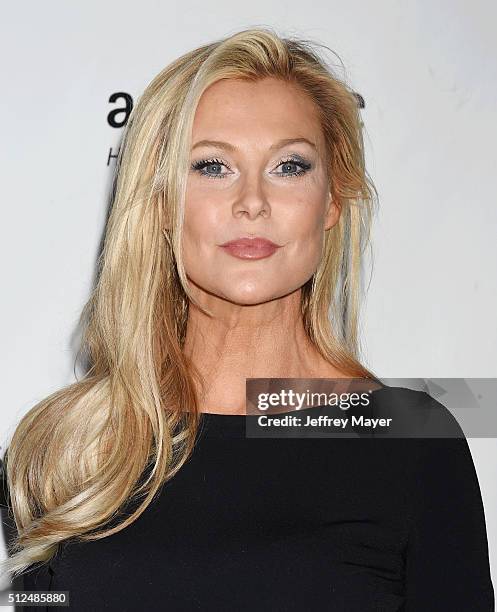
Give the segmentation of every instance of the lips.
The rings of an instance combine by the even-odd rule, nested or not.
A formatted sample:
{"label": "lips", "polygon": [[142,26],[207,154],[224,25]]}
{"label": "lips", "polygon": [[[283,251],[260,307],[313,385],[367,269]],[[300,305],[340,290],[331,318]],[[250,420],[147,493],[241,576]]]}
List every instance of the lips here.
{"label": "lips", "polygon": [[251,238],[247,237],[243,237],[225,243],[220,246],[230,255],[243,259],[260,259],[268,257],[277,251],[281,245],[276,244],[270,240],[264,238],[258,237]]}

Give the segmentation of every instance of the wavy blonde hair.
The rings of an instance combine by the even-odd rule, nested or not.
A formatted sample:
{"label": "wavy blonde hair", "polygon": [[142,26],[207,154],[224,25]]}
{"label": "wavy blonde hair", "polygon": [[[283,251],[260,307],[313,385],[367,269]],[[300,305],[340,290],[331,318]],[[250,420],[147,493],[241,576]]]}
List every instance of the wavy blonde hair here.
{"label": "wavy blonde hair", "polygon": [[[98,261],[98,281],[79,318],[83,328],[81,350],[87,354],[90,366],[83,378],[43,399],[24,416],[15,430],[5,459],[8,489],[17,532],[2,567],[16,576],[35,563],[48,561],[56,552],[60,543],[69,539],[93,540],[111,535],[133,522],[147,507],[163,483],[174,476],[193,451],[200,414],[194,381],[202,382],[200,374],[182,351],[190,302],[194,300],[190,293],[181,256],[182,225],[193,117],[201,95],[208,86],[221,79],[233,78],[253,80],[272,76],[297,85],[316,103],[327,145],[328,166],[332,195],[342,208],[339,222],[326,233],[320,266],[301,290],[302,317],[307,335],[327,360],[353,377],[376,378],[359,361],[357,332],[361,282],[361,257],[367,244],[376,191],[365,169],[363,139],[357,96],[320,55],[319,44],[305,40],[281,37],[269,28],[250,28],[188,52],[170,64],[150,82],[130,114],[117,161],[115,189],[102,252]],[[140,502],[131,516],[110,526],[130,499]]]}

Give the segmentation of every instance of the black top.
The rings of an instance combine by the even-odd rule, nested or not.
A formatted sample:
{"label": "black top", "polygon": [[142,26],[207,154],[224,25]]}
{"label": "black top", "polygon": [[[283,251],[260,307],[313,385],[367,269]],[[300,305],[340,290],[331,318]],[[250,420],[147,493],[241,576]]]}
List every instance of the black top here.
{"label": "black top", "polygon": [[[81,612],[108,610],[123,612],[150,611],[235,611],[431,612],[494,612],[494,594],[490,576],[486,530],[479,484],[467,442],[451,412],[423,392],[389,387],[373,392],[375,414],[394,414],[408,421],[430,400],[444,426],[460,431],[459,438],[383,438],[349,428],[350,437],[246,437],[247,418],[253,424],[257,416],[202,414],[202,429],[193,455],[134,523],[114,535],[94,542],[65,542],[49,565],[33,568],[24,577],[25,590],[69,590],[70,610]],[[305,416],[323,414],[330,406],[305,409]]]}

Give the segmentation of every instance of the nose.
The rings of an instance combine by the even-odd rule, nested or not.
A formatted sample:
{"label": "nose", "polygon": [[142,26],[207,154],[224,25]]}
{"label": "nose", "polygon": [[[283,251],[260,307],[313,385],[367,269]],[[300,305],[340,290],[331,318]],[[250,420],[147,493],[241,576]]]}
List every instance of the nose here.
{"label": "nose", "polygon": [[249,218],[255,218],[260,214],[268,216],[270,212],[270,207],[264,187],[263,178],[257,171],[246,175],[240,183],[240,190],[233,205],[233,214],[238,217],[246,213]]}

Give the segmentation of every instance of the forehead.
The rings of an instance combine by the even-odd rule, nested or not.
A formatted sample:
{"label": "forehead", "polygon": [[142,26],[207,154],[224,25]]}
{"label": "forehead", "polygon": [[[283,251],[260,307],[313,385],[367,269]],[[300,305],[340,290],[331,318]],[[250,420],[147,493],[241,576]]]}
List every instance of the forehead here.
{"label": "forehead", "polygon": [[199,100],[194,119],[193,132],[195,139],[234,138],[264,141],[288,137],[308,137],[316,142],[322,143],[322,131],[317,108],[313,100],[296,85],[272,77],[268,77],[254,82],[238,79],[223,79],[208,87]]}

